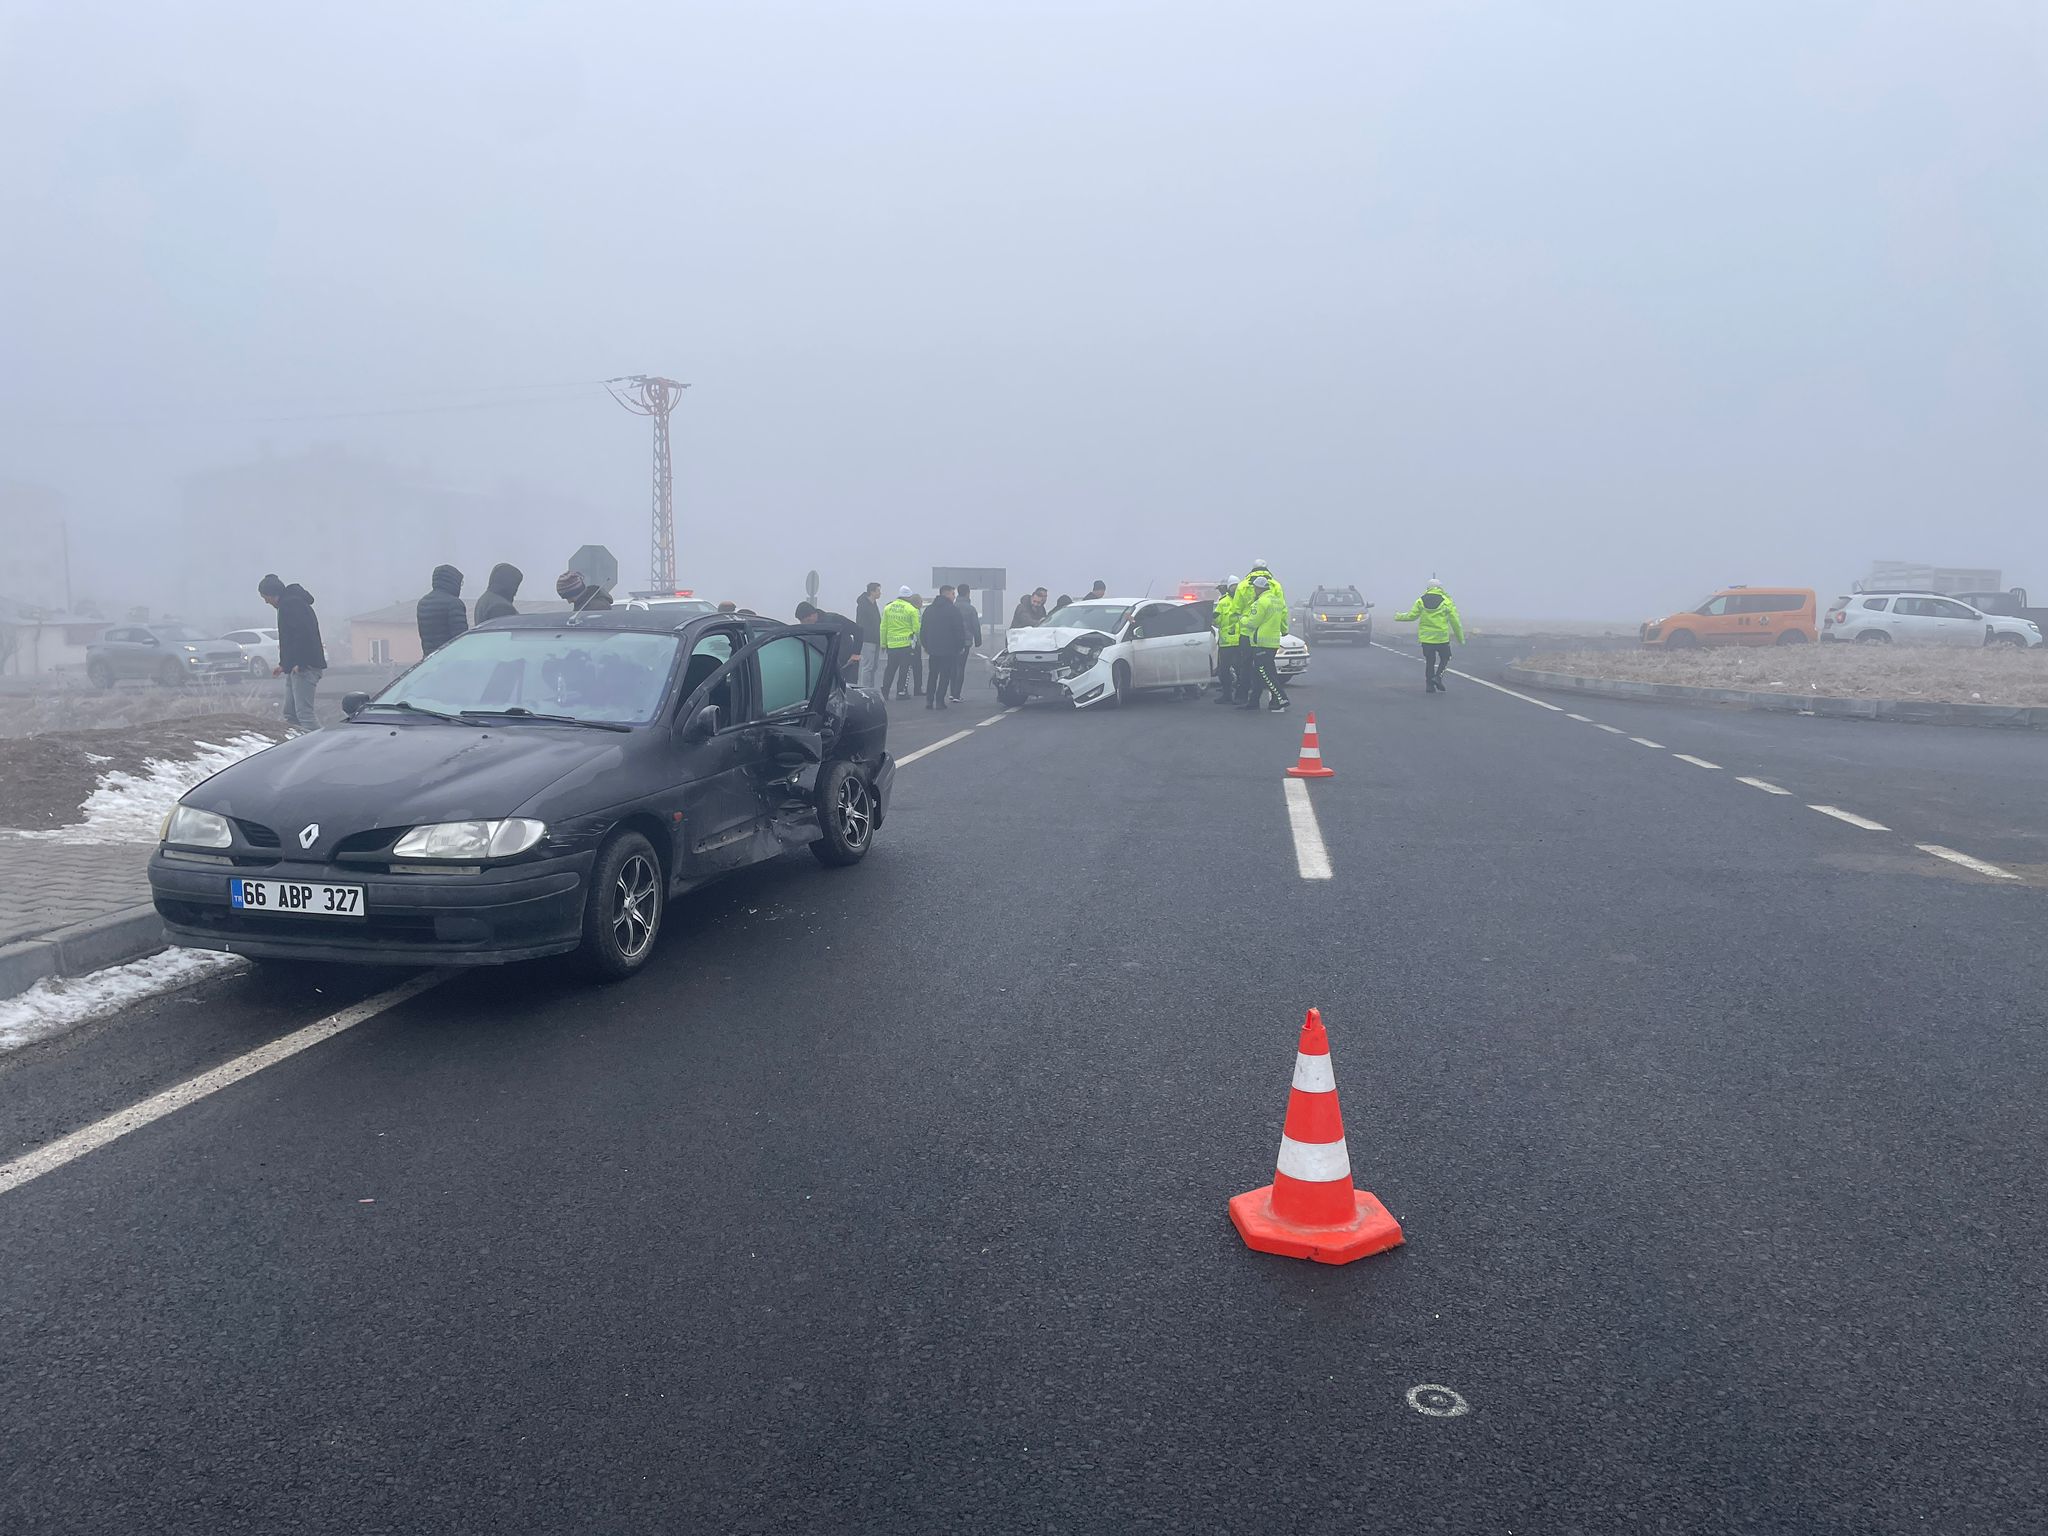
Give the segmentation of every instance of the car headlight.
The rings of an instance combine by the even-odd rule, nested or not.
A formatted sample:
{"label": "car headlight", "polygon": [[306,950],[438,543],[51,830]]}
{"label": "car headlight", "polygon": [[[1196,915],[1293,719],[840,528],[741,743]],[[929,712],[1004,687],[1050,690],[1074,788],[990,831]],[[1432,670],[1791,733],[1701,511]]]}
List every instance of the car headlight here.
{"label": "car headlight", "polygon": [[232,842],[232,830],[228,819],[215,813],[179,804],[167,815],[160,830],[160,842],[204,848],[228,848]]}
{"label": "car headlight", "polygon": [[417,826],[403,835],[393,847],[393,855],[400,858],[463,861],[510,857],[531,849],[546,835],[546,825],[540,821],[521,818],[497,820],[473,820]]}
{"label": "car headlight", "polygon": [[1354,621],[1359,622],[1363,622],[1365,618],[1365,614],[1362,611],[1354,616]]}
{"label": "car headlight", "polygon": [[1318,622],[1328,622],[1328,613],[1318,613],[1316,616]]}

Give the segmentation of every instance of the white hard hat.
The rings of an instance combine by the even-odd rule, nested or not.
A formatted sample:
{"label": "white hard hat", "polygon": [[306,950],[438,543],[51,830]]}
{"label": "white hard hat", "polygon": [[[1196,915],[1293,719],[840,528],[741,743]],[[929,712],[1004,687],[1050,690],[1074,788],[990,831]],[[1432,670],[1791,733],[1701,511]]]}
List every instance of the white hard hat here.
{"label": "white hard hat", "polygon": [[898,598],[910,598],[913,594],[913,589],[907,585],[899,587]]}

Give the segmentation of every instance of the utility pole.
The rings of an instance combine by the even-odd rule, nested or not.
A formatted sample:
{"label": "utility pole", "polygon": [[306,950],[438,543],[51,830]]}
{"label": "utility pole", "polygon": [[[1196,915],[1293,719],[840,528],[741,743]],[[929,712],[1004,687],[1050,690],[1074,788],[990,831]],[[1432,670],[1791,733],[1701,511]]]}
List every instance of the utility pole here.
{"label": "utility pole", "polygon": [[606,384],[615,399],[630,412],[652,418],[654,430],[650,587],[658,591],[673,591],[675,580],[675,547],[673,505],[673,483],[669,417],[686,384],[665,377],[638,375],[610,379]]}

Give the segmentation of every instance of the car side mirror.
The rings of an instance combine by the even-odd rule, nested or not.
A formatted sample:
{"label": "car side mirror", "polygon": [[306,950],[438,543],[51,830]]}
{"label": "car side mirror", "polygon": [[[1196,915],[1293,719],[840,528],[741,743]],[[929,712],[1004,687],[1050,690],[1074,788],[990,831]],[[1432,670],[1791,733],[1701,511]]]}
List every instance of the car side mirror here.
{"label": "car side mirror", "polygon": [[344,695],[341,701],[341,709],[345,716],[352,718],[360,712],[369,702],[371,694],[361,691],[353,691]]}
{"label": "car side mirror", "polygon": [[699,708],[686,724],[682,733],[682,740],[686,743],[695,743],[710,739],[718,733],[722,724],[721,708],[713,704],[705,704]]}

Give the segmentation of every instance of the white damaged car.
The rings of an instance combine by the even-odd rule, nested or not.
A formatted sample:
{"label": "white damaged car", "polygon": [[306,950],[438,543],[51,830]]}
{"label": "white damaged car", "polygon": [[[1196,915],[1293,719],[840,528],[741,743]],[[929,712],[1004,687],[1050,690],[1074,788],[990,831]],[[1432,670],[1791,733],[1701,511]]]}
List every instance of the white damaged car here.
{"label": "white damaged car", "polygon": [[1178,689],[1194,694],[1213,679],[1217,651],[1212,602],[1207,600],[1106,598],[1069,604],[1050,615],[1042,626],[1009,631],[1006,649],[994,658],[992,666],[998,699],[1011,707],[1035,698],[1051,698],[1079,707],[1126,701],[1137,691]]}
{"label": "white damaged car", "polygon": [[[1181,598],[1102,599],[1070,604],[1049,616],[1044,625],[1009,632],[1006,649],[992,660],[998,698],[1008,707],[1036,698],[1051,698],[1080,708],[1129,699],[1135,692],[1175,690],[1192,695],[1214,680],[1217,644],[1212,600]],[[1308,647],[1299,637],[1287,636],[1275,661],[1282,678],[1295,680],[1308,669]]]}

